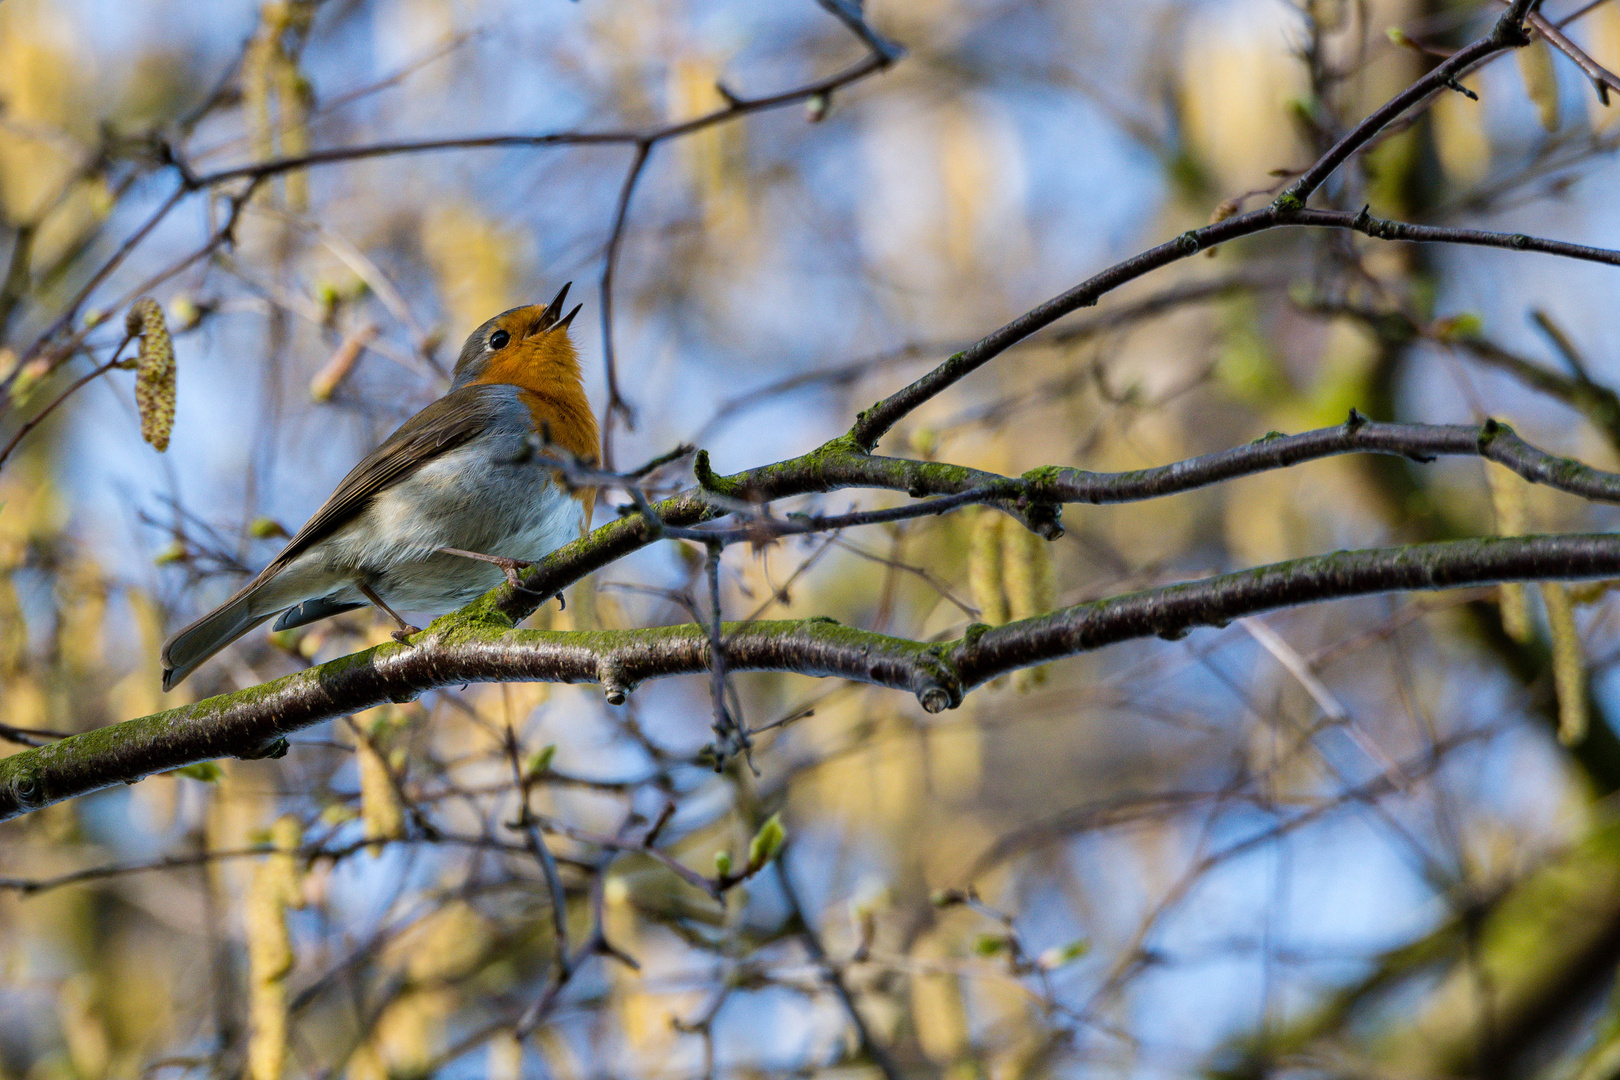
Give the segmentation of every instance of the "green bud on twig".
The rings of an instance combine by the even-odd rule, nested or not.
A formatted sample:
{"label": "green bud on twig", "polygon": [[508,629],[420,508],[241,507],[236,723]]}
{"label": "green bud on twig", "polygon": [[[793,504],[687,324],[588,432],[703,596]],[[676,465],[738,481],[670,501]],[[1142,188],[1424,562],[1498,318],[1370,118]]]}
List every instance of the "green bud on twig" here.
{"label": "green bud on twig", "polygon": [[175,774],[185,776],[205,783],[217,783],[223,776],[223,769],[215,761],[204,761],[185,766],[175,770]]}
{"label": "green bud on twig", "polygon": [[549,744],[529,759],[527,772],[531,776],[539,776],[550,770],[557,749],[556,744]]}
{"label": "green bud on twig", "polygon": [[778,813],[771,816],[760,828],[750,842],[748,856],[748,874],[756,873],[766,865],[776,856],[785,842],[786,832]]}
{"label": "green bud on twig", "polygon": [[1090,950],[1090,942],[1085,939],[1079,939],[1062,946],[1055,946],[1043,951],[1038,958],[1037,963],[1043,970],[1053,970],[1063,966],[1087,954]]}

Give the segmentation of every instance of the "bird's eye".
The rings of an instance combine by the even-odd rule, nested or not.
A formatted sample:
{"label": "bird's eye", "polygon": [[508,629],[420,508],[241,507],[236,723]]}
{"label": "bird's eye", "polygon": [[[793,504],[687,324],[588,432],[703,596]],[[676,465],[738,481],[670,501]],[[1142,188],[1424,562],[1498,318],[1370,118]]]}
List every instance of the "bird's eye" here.
{"label": "bird's eye", "polygon": [[510,334],[504,330],[498,330],[490,336],[488,343],[491,350],[499,350],[505,347],[510,341]]}

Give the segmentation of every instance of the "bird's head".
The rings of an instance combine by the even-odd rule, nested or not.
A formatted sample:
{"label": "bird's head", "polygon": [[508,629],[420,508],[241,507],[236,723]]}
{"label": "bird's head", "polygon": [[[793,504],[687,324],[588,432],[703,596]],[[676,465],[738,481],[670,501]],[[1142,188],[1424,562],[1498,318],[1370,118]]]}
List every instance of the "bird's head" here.
{"label": "bird's head", "polygon": [[550,305],[531,305],[507,310],[478,327],[466,340],[453,372],[452,390],[473,383],[505,383],[538,390],[559,379],[571,379],[576,386],[581,378],[577,356],[567,330],[580,308],[579,304],[563,315],[563,307],[571,283],[565,284]]}

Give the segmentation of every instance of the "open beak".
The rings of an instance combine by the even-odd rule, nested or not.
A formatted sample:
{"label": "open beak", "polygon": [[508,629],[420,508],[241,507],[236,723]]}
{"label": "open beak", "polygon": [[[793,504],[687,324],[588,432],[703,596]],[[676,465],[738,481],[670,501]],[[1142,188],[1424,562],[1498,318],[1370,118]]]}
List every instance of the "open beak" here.
{"label": "open beak", "polygon": [[577,305],[565,315],[561,314],[572,283],[564,283],[564,285],[556,296],[541,314],[538,320],[529,330],[525,337],[533,336],[558,328],[567,329],[583,305]]}

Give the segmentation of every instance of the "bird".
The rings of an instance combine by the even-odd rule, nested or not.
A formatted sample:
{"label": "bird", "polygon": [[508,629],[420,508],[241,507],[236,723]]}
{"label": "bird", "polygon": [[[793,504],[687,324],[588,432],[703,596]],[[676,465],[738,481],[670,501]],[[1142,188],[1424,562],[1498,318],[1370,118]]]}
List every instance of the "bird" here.
{"label": "bird", "polygon": [[329,498],[258,575],[215,609],[173,634],[161,647],[162,689],[170,690],[220,650],[272,617],[278,632],[371,604],[393,619],[400,642],[418,631],[397,613],[454,610],[506,579],[517,585],[519,571],[585,532],[595,489],[570,483],[559,466],[570,458],[588,471],[598,460],[598,431],[569,329],[582,304],[563,314],[569,284],[549,303],[512,308],[484,323],[469,335],[453,369],[449,391],[404,422],[346,475]]}

